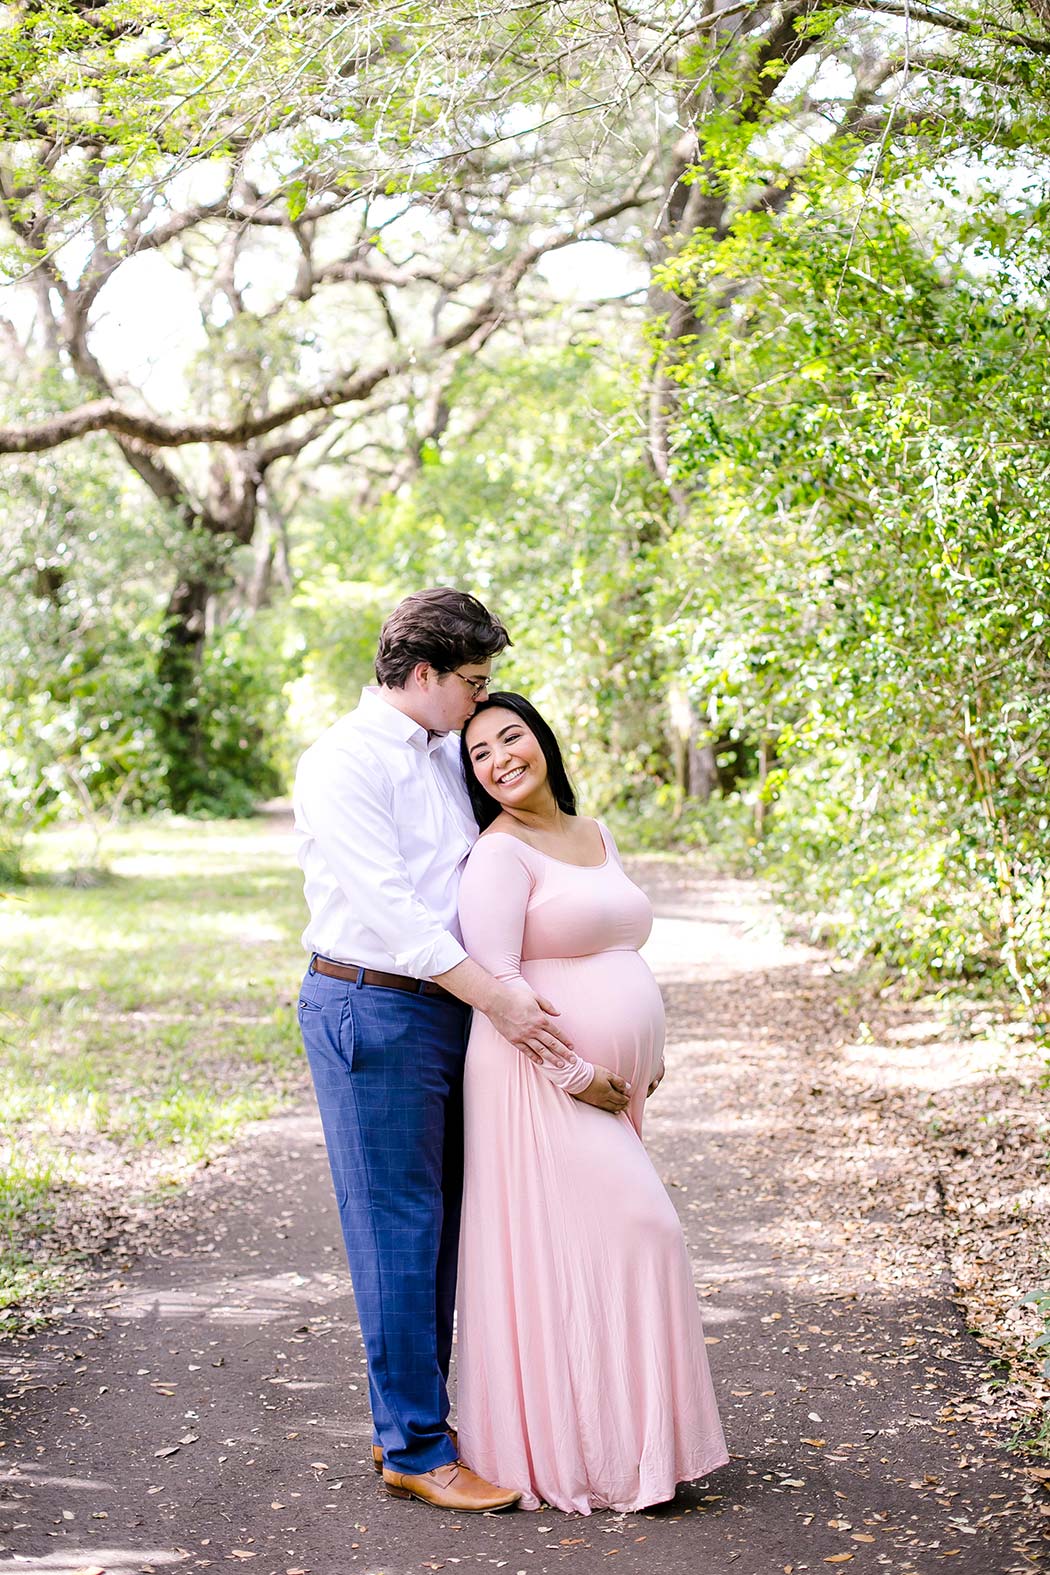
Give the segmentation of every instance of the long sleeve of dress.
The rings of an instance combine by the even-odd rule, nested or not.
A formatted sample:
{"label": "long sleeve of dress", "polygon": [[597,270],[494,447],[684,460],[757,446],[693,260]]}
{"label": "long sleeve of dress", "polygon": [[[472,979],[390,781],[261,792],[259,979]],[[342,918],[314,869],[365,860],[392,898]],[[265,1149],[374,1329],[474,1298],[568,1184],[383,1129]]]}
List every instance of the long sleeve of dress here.
{"label": "long sleeve of dress", "polygon": [[[499,980],[511,983],[522,978],[521,965],[526,913],[533,888],[533,877],[524,856],[518,852],[513,837],[501,833],[479,838],[467,862],[459,890],[459,919],[465,945],[470,956]],[[567,1094],[574,1095],[586,1090],[594,1076],[594,1065],[572,1052],[569,1064],[559,1067],[545,1061],[536,1069]]]}

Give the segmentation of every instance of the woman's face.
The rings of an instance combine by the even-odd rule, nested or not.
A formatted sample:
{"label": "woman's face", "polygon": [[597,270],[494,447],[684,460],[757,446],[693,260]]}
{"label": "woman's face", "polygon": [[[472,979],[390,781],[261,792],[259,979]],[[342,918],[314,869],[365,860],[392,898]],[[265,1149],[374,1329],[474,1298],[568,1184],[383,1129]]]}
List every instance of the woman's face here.
{"label": "woman's face", "polygon": [[513,711],[497,706],[483,712],[471,719],[466,728],[468,754],[480,785],[497,802],[509,809],[523,805],[547,784],[547,763],[541,747],[535,735]]}

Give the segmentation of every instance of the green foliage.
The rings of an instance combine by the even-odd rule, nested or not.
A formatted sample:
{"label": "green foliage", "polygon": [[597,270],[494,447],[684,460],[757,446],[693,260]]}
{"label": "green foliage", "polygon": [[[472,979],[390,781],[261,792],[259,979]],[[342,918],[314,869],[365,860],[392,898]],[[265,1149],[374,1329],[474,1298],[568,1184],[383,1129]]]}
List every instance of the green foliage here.
{"label": "green foliage", "polygon": [[23,850],[21,838],[10,827],[0,823],[0,889],[21,884],[25,878],[23,866]]}
{"label": "green foliage", "polygon": [[1031,1349],[1040,1357],[1043,1375],[1050,1378],[1050,1288],[1031,1292],[1023,1298],[1024,1303],[1033,1305],[1039,1317],[1044,1321],[1044,1331],[1032,1341]]}
{"label": "green foliage", "polygon": [[29,825],[62,814],[104,814],[119,801],[148,808],[160,799],[160,771],[154,730],[151,668],[156,640],[156,618],[146,577],[152,543],[96,446],[90,445],[74,454],[8,471],[8,513],[0,549],[0,664],[7,678],[0,702],[0,798],[5,814]]}
{"label": "green foliage", "polygon": [[[1004,972],[1033,1000],[1050,965],[1042,806],[1048,755],[1045,370],[1046,54],[969,2],[951,34],[916,18],[905,71],[898,25],[842,7],[754,16],[740,33],[702,24],[692,36],[673,7],[632,23],[590,4],[460,13],[394,0],[334,16],[249,2],[236,11],[127,0],[90,10],[66,0],[12,7],[0,32],[0,121],[12,275],[40,263],[64,309],[38,336],[51,376],[11,378],[9,404],[23,420],[78,401],[91,383],[100,291],[117,302],[121,268],[162,253],[196,288],[204,352],[180,362],[194,408],[232,418],[386,354],[419,357],[342,431],[316,440],[347,467],[304,500],[290,484],[293,556],[303,577],[288,605],[254,616],[237,590],[260,485],[279,502],[294,449],[183,451],[154,468],[155,509],[115,477],[103,443],[13,471],[15,502],[5,535],[0,666],[15,677],[0,706],[2,808],[36,817],[166,806],[196,814],[240,814],[286,779],[292,753],[367,681],[381,613],[420,582],[451,581],[476,589],[512,627],[500,680],[527,689],[560,727],[587,803],[650,842],[664,832],[704,844],[738,835],[743,859],[758,857],[850,943],[920,972]],[[673,481],[695,501],[687,521],[655,481],[645,451],[633,342],[619,361],[600,337],[569,343],[558,321],[465,350],[451,386],[430,379],[428,340],[442,312],[461,312],[537,229],[633,188],[655,122],[673,97],[698,136],[696,165],[682,180],[703,229],[669,257],[661,281],[695,310],[668,369],[680,396]],[[713,808],[682,805],[668,729],[670,691],[687,690],[738,796]],[[411,466],[414,414],[432,391],[449,407]],[[627,111],[587,144],[587,115],[622,101]],[[673,230],[683,189],[674,189],[658,221]]]}
{"label": "green foliage", "polygon": [[[90,445],[7,470],[7,517],[0,545],[0,668],[6,676],[0,699],[0,812],[12,832],[62,817],[83,817],[97,828],[119,811],[171,807],[203,813],[243,814],[281,787],[281,690],[289,669],[264,619],[251,626],[234,618],[217,634],[192,676],[190,701],[201,721],[190,768],[182,769],[189,711],[176,717],[173,729],[162,676],[164,614],[172,539],[172,525],[117,473],[101,445]],[[175,549],[185,557],[185,540],[176,532]]]}
{"label": "green foliage", "polygon": [[166,785],[167,801],[187,814],[232,817],[251,815],[261,799],[272,797],[283,788],[283,688],[292,671],[279,645],[270,643],[267,637],[275,623],[264,616],[251,620],[241,617],[223,626],[205,648],[199,678],[189,703],[200,711],[203,753],[188,782],[177,784],[172,779],[172,762],[169,758]]}
{"label": "green foliage", "polygon": [[[124,0],[88,10],[70,0],[9,5],[0,32],[0,139],[16,149],[17,200],[30,216],[34,185],[73,219],[92,222],[101,185],[131,208],[144,183],[170,180],[254,148],[249,179],[267,165],[268,182],[293,222],[324,191],[425,193],[443,188],[450,158],[492,140],[529,105],[544,105],[582,69],[593,75],[597,51],[590,18],[539,6],[525,13],[478,12],[385,0],[334,17],[329,7],[285,9],[257,0],[244,0],[235,12],[173,0]],[[67,151],[66,158],[39,157],[45,141]]]}
{"label": "green foliage", "polygon": [[[381,624],[401,594],[395,584],[381,579],[382,564],[375,564],[376,581],[348,579],[340,563],[323,561],[323,556],[312,572],[300,578],[291,606],[301,676],[291,685],[292,723],[296,745],[305,747],[352,702],[363,686],[375,682],[374,663]],[[335,546],[343,540],[343,517],[340,510],[337,540]],[[309,551],[313,559],[318,545],[312,535]]]}
{"label": "green foliage", "polygon": [[[328,634],[312,669],[327,685],[351,674],[367,677],[378,619],[402,593],[426,583],[458,584],[480,595],[506,623],[515,644],[497,661],[496,686],[525,690],[561,733],[571,768],[591,812],[602,813],[645,792],[666,764],[663,673],[650,641],[655,548],[660,522],[632,411],[594,344],[578,344],[566,350],[542,349],[527,357],[504,356],[466,371],[450,394],[452,422],[440,446],[432,446],[414,482],[365,514],[334,505],[324,513],[311,554],[329,559],[323,577],[306,582],[298,598],[334,610],[343,595],[347,618],[324,616]],[[341,590],[347,563],[368,565],[371,579]]]}
{"label": "green foliage", "polygon": [[692,850],[726,873],[749,875],[757,867],[754,805],[744,793],[715,794],[708,799],[684,798],[676,783],[666,782],[649,786],[649,791],[610,807],[606,817],[621,849],[635,853]]}
{"label": "green foliage", "polygon": [[867,197],[858,207],[842,188],[813,190],[776,222],[751,216],[718,245],[703,235],[683,251],[672,273],[702,311],[714,292],[737,291],[731,312],[676,369],[684,397],[676,463],[699,499],[695,521],[671,545],[675,568],[697,586],[669,630],[690,645],[688,676],[714,717],[775,739],[783,778],[767,854],[771,865],[859,949],[880,951],[899,967],[948,975],[1001,970],[1029,1001],[1041,995],[1050,962],[1050,926],[1045,899],[1047,810],[1043,788],[1050,754],[1050,674],[1046,623],[1050,594],[1045,517],[1050,498],[1044,382],[1050,319],[1039,281],[998,220],[976,250],[972,215],[964,237],[926,187],[924,225],[916,223],[919,192]]}
{"label": "green foliage", "polygon": [[[1030,1342],[1029,1349],[1039,1362],[1043,1378],[1050,1378],[1050,1288],[1042,1288],[1031,1292],[1023,1298],[1023,1302],[1032,1306],[1042,1323],[1042,1331]],[[1015,1440],[1023,1449],[1050,1458],[1050,1406],[1045,1404],[1034,1431]]]}
{"label": "green foliage", "polygon": [[[446,351],[467,354],[479,334],[454,330],[546,228],[568,228],[581,217],[577,193],[559,175],[568,116],[551,95],[610,72],[595,44],[608,20],[585,8],[458,12],[397,0],[340,10],[284,7],[248,0],[234,11],[171,0],[118,0],[89,11],[69,0],[16,1],[0,19],[0,265],[16,300],[3,376],[6,415],[26,423],[108,394],[127,406],[232,422],[371,369],[379,394],[368,404],[354,396],[246,445],[191,445],[167,452],[120,443],[126,465],[159,501],[140,521],[141,490],[118,491],[97,548],[66,544],[74,565],[24,643],[34,651],[10,709],[9,796],[38,814],[107,813],[119,803],[195,813],[242,813],[256,796],[273,791],[287,760],[276,696],[292,675],[266,644],[272,629],[213,635],[255,599],[238,573],[247,549],[281,513],[280,493],[312,434],[327,466],[350,426],[382,430],[386,407],[390,454],[409,441],[401,400],[417,397]],[[588,206],[595,211],[634,174],[632,146],[618,136],[590,158]],[[122,307],[165,269],[179,271],[170,321],[161,284],[155,321],[135,346],[120,329]],[[111,548],[108,624],[76,613],[84,558],[103,565]],[[88,466],[42,460],[40,474],[68,476],[69,514],[91,515]],[[105,487],[114,488],[104,443],[87,446]],[[23,544],[33,527],[20,522],[13,533]]]}

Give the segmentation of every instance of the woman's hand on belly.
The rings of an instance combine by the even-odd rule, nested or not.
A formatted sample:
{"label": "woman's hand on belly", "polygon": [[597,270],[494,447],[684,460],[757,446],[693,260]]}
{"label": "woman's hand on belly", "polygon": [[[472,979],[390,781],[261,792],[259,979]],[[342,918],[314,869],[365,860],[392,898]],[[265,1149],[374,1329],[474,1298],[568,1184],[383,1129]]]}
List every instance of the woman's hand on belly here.
{"label": "woman's hand on belly", "polygon": [[594,1069],[594,1076],[586,1088],[572,1096],[580,1101],[610,1112],[617,1113],[627,1108],[630,1095],[630,1085],[621,1077],[597,1064]]}
{"label": "woman's hand on belly", "polygon": [[662,1081],[665,1074],[665,1066],[662,1060],[660,1066],[654,1075],[648,1086],[646,1094],[647,1099],[653,1095]]}

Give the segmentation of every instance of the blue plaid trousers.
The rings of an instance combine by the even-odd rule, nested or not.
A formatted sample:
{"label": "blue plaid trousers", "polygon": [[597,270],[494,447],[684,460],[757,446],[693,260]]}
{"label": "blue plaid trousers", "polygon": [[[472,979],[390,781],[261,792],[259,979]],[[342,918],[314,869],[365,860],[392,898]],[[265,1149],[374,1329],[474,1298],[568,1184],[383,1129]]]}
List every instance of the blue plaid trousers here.
{"label": "blue plaid trousers", "polygon": [[435,997],[338,980],[313,971],[312,964],[302,983],[298,1014],[320,1112],[367,1360],[374,1435],[391,1470],[422,1473],[456,1458],[446,1431],[463,1168],[462,1080],[470,1013],[467,1007]]}

